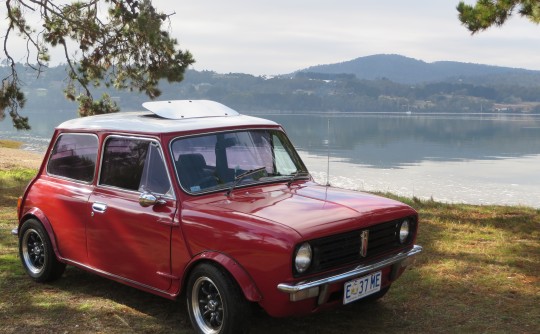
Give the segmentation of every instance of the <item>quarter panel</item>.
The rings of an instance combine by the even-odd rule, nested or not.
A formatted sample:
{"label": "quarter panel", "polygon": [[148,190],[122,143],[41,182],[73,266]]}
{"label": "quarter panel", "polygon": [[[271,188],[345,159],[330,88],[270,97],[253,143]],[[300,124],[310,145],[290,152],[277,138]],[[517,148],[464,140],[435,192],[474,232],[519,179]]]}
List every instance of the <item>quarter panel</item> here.
{"label": "quarter panel", "polygon": [[31,208],[38,208],[48,220],[55,234],[58,251],[59,255],[64,258],[68,258],[81,263],[87,263],[86,234],[86,225],[90,216],[90,211],[88,207],[88,199],[94,186],[52,177],[42,174],[32,185],[25,199],[25,211]]}

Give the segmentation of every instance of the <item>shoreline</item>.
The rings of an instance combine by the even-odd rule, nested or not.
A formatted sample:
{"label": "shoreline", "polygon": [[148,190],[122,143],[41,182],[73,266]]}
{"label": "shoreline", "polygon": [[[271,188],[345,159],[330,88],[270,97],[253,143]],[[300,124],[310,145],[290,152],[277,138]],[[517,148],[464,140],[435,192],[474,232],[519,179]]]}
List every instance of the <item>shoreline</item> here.
{"label": "shoreline", "polygon": [[[25,150],[22,146],[19,148],[9,148],[0,146],[0,170],[5,170],[21,168],[25,168],[38,170],[40,168],[45,152],[40,152]],[[533,205],[519,204],[497,204],[495,203],[487,204],[461,203],[436,200],[434,201],[442,204],[455,205],[500,206],[515,207],[521,207],[530,208],[538,210],[540,208]],[[417,196],[409,196],[394,194],[393,195],[414,200]],[[392,192],[387,193],[387,192],[374,190],[373,193],[384,194],[392,194]],[[430,201],[424,198],[421,200]]]}
{"label": "shoreline", "polygon": [[45,153],[39,153],[32,151],[25,150],[20,148],[12,148],[0,147],[0,169],[3,170],[16,168],[20,168],[39,169],[43,159]]}

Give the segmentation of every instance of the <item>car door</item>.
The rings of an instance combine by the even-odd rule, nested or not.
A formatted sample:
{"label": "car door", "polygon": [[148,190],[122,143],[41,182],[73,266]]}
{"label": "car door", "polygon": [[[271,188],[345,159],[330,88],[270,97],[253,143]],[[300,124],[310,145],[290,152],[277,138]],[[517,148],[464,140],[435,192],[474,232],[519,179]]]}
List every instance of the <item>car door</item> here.
{"label": "car door", "polygon": [[[119,277],[161,290],[167,290],[171,284],[170,275],[170,242],[173,219],[176,209],[176,203],[169,176],[166,169],[162,152],[157,141],[143,138],[116,136],[110,136],[105,142],[103,149],[100,174],[98,184],[90,197],[89,203],[91,207],[92,220],[87,228],[87,238],[89,262],[92,267]],[[143,206],[140,202],[141,195],[147,199]]]}

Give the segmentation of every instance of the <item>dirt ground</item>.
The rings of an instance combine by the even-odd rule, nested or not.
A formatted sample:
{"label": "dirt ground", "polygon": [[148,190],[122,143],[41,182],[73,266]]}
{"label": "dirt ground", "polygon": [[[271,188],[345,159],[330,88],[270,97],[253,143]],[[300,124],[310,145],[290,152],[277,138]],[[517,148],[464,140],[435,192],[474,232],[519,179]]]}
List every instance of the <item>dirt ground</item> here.
{"label": "dirt ground", "polygon": [[0,170],[15,168],[13,167],[30,168],[36,169],[39,168],[43,158],[43,154],[23,150],[19,149],[6,148],[0,147]]}

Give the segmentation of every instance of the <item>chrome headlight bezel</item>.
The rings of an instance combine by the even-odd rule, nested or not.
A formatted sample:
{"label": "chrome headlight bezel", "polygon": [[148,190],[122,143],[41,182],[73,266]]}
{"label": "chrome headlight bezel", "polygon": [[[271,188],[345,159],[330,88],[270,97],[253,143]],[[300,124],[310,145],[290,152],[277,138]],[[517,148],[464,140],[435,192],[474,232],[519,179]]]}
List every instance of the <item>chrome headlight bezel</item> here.
{"label": "chrome headlight bezel", "polygon": [[301,274],[305,273],[310,267],[312,261],[313,253],[311,246],[308,242],[305,242],[296,249],[294,257],[294,268],[297,274]]}
{"label": "chrome headlight bezel", "polygon": [[410,220],[403,220],[400,225],[399,234],[399,240],[400,244],[404,244],[408,242],[410,240],[412,229],[412,224],[408,221]]}

